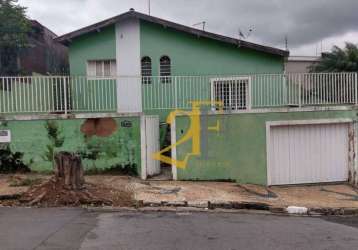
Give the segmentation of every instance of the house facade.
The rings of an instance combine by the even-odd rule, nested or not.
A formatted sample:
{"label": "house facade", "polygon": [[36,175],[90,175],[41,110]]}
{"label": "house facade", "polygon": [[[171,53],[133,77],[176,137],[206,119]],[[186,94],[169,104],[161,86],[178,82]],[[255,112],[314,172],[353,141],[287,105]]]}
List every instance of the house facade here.
{"label": "house facade", "polygon": [[63,75],[68,73],[68,51],[67,47],[58,42],[53,40],[58,36],[47,28],[35,20],[30,20],[31,28],[31,32],[29,32],[28,37],[29,46],[21,51],[18,57],[18,68],[22,75],[30,75],[34,74],[49,75]]}
{"label": "house facade", "polygon": [[[253,73],[284,73],[284,59],[289,53],[286,51],[250,43],[198,30],[133,11],[121,15],[71,33],[58,38],[57,40],[69,46],[70,62],[70,71],[72,75],[91,76],[95,77],[122,76],[122,82],[118,87],[118,111],[123,112],[143,112],[142,103],[143,99],[142,90],[142,81],[123,77],[143,76],[148,77],[158,76],[163,77],[179,76],[228,75],[237,75]],[[148,91],[160,91],[164,79],[153,79],[153,83],[148,86]],[[128,94],[132,95],[129,103],[128,98]],[[206,94],[210,95],[209,89]],[[126,98],[121,98],[123,94]]]}
{"label": "house facade", "polygon": [[[104,168],[119,166],[133,166],[143,179],[159,174],[165,164],[170,166],[172,180],[227,180],[265,185],[278,185],[345,181],[358,182],[356,153],[357,143],[356,106],[358,102],[357,73],[285,73],[285,62],[289,52],[199,30],[136,12],[132,10],[126,13],[56,38],[69,48],[70,76],[45,77],[1,78],[0,96],[2,120],[1,129],[13,138],[7,143],[17,152],[24,152],[27,164],[49,170],[52,162],[45,158],[49,149],[74,151],[82,154],[86,169],[93,167]],[[48,132],[52,125],[58,130],[58,146]],[[34,136],[39,137],[35,152]]]}
{"label": "house facade", "polygon": [[318,56],[289,56],[287,60],[285,66],[285,71],[288,73],[308,73],[311,71],[311,67],[320,62],[322,57]]}

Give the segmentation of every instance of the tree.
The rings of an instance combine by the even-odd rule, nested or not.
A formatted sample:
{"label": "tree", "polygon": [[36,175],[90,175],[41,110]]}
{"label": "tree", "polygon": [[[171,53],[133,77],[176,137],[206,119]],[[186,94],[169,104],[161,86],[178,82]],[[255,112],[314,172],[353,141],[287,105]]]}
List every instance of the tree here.
{"label": "tree", "polygon": [[311,72],[358,72],[358,48],[355,44],[347,42],[344,49],[334,46],[331,52],[323,54],[321,61],[311,67]]}
{"label": "tree", "polygon": [[[314,80],[310,82],[311,89],[307,89],[303,92],[306,96],[310,96],[319,100],[332,103],[345,100],[349,103],[356,102],[355,97],[350,97],[351,99],[347,101],[349,98],[347,93],[355,93],[357,87],[352,82],[352,78],[350,74],[341,74],[337,76],[332,75],[322,83],[322,79]],[[352,72],[358,72],[358,46],[352,43],[346,42],[345,48],[340,48],[335,45],[329,53],[324,53],[320,62],[311,66],[310,71],[313,73]],[[325,93],[323,97],[321,93]]]}
{"label": "tree", "polygon": [[26,16],[26,8],[17,4],[18,0],[0,0],[0,75],[15,75],[19,73],[19,70],[17,66],[17,58],[20,51],[27,46],[27,35],[31,28],[30,23]]}

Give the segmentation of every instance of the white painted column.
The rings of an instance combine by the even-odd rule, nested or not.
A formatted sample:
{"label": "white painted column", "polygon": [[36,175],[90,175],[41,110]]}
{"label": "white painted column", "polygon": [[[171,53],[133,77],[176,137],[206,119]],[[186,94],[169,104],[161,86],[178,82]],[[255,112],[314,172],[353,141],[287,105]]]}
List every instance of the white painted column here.
{"label": "white painted column", "polygon": [[117,77],[117,109],[118,113],[127,113],[142,112],[142,100],[141,85],[140,44],[140,24],[139,19],[127,19],[116,24],[116,45]]}

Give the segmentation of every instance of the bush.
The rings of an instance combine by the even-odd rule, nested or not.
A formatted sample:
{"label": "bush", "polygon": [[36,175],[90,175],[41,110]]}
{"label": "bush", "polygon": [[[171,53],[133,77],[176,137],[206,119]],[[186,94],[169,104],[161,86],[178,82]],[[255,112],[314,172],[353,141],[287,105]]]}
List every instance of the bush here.
{"label": "bush", "polygon": [[24,173],[31,172],[30,168],[24,164],[22,160],[23,156],[23,153],[17,152],[13,153],[10,148],[11,147],[7,146],[3,148],[0,148],[0,173],[6,174],[11,173]]}

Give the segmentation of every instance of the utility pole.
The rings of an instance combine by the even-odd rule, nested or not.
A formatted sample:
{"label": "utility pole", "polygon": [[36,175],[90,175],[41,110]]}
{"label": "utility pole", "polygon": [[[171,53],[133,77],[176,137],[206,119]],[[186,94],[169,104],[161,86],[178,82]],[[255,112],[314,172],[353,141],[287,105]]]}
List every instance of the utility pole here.
{"label": "utility pole", "polygon": [[151,14],[151,0],[148,0],[148,12],[150,16]]}

